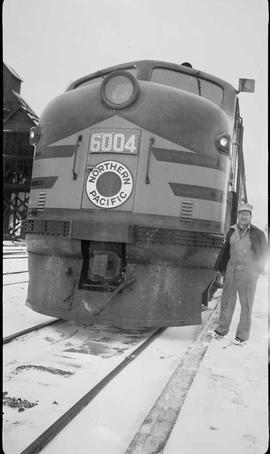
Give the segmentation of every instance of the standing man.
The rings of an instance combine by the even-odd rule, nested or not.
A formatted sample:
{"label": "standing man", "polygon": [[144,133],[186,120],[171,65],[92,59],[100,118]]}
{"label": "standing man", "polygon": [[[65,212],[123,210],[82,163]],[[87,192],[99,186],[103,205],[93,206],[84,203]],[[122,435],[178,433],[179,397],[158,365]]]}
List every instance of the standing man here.
{"label": "standing man", "polygon": [[250,335],[252,307],[255,295],[257,281],[259,274],[263,273],[267,254],[267,244],[264,232],[251,224],[252,210],[252,205],[245,203],[238,208],[238,221],[236,225],[231,226],[226,236],[225,241],[214,266],[215,270],[221,273],[225,273],[224,284],[221,299],[221,306],[219,320],[216,330],[209,332],[214,337],[220,339],[228,333],[235,308],[238,292],[241,308],[241,312],[234,342],[236,344],[242,344],[246,343]]}

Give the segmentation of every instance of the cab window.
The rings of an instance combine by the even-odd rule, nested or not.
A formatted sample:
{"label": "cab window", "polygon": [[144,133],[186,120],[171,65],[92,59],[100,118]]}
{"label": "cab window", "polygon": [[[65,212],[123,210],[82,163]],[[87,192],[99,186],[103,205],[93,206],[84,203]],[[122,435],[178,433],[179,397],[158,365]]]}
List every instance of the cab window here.
{"label": "cab window", "polygon": [[193,93],[205,97],[219,106],[222,104],[223,96],[223,88],[218,85],[204,79],[200,78],[198,84],[198,79],[194,76],[185,74],[177,71],[163,68],[153,68],[152,74],[151,81],[173,87]]}
{"label": "cab window", "polygon": [[154,82],[170,86],[187,91],[198,94],[198,86],[196,78],[176,71],[160,68],[153,68],[152,74],[151,81]]}

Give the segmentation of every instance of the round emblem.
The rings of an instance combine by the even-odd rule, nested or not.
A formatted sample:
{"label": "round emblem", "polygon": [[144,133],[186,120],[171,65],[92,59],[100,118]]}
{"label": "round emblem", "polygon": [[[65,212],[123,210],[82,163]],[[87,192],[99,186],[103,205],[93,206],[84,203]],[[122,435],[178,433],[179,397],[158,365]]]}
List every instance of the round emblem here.
{"label": "round emblem", "polygon": [[89,173],[86,184],[86,191],[88,197],[92,203],[101,208],[113,208],[122,205],[129,197],[133,188],[133,181],[132,176],[128,168],[124,165],[115,161],[106,161],[100,163],[94,168]]}

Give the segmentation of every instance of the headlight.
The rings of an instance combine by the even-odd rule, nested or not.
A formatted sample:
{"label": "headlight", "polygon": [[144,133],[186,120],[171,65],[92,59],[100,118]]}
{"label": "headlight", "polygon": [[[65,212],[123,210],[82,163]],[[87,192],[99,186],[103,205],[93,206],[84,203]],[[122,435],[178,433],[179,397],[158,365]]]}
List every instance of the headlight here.
{"label": "headlight", "polygon": [[123,70],[119,70],[111,73],[106,77],[102,83],[101,88],[101,97],[104,103],[108,106],[114,109],[121,109],[130,106],[137,98],[139,93],[139,89],[137,81],[131,74]]}
{"label": "headlight", "polygon": [[38,126],[34,127],[33,126],[30,130],[29,137],[30,144],[33,146],[37,145],[38,142],[40,138],[41,132],[40,134],[40,130]]}
{"label": "headlight", "polygon": [[227,156],[229,156],[230,152],[230,147],[231,139],[229,135],[227,134],[220,134],[216,139],[216,145],[219,151],[223,153]]}
{"label": "headlight", "polygon": [[229,145],[229,141],[228,137],[221,137],[219,141],[220,145],[224,148],[228,147]]}

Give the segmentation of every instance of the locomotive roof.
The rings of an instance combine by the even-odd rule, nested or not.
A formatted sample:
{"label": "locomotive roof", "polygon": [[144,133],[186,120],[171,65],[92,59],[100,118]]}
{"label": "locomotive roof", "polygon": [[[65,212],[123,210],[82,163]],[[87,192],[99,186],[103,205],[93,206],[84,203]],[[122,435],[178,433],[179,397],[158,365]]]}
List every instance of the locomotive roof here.
{"label": "locomotive roof", "polygon": [[[222,86],[225,88],[229,88],[236,92],[233,86],[225,81],[217,77],[196,69],[185,66],[178,64],[167,62],[155,60],[139,60],[120,64],[109,67],[103,69],[87,75],[74,81],[68,86],[67,91],[71,90],[75,88],[82,83],[87,80],[98,76],[103,76],[115,70],[125,69],[129,69],[133,67],[137,67],[140,68],[142,73],[147,73],[151,72],[154,67],[159,67],[176,70],[180,72],[188,74],[194,76],[206,79]],[[148,80],[148,78],[146,79],[139,77],[139,79]]]}
{"label": "locomotive roof", "polygon": [[98,77],[103,77],[112,71],[119,70],[138,68],[137,80],[150,81],[153,68],[158,68],[169,69],[177,71],[187,75],[206,80],[220,86],[224,91],[224,95],[222,108],[230,115],[233,115],[235,103],[235,98],[238,92],[232,85],[221,79],[212,75],[185,65],[155,60],[141,60],[137,61],[133,61],[112,66],[89,74],[72,82],[67,88],[66,91],[72,90],[91,79]]}

